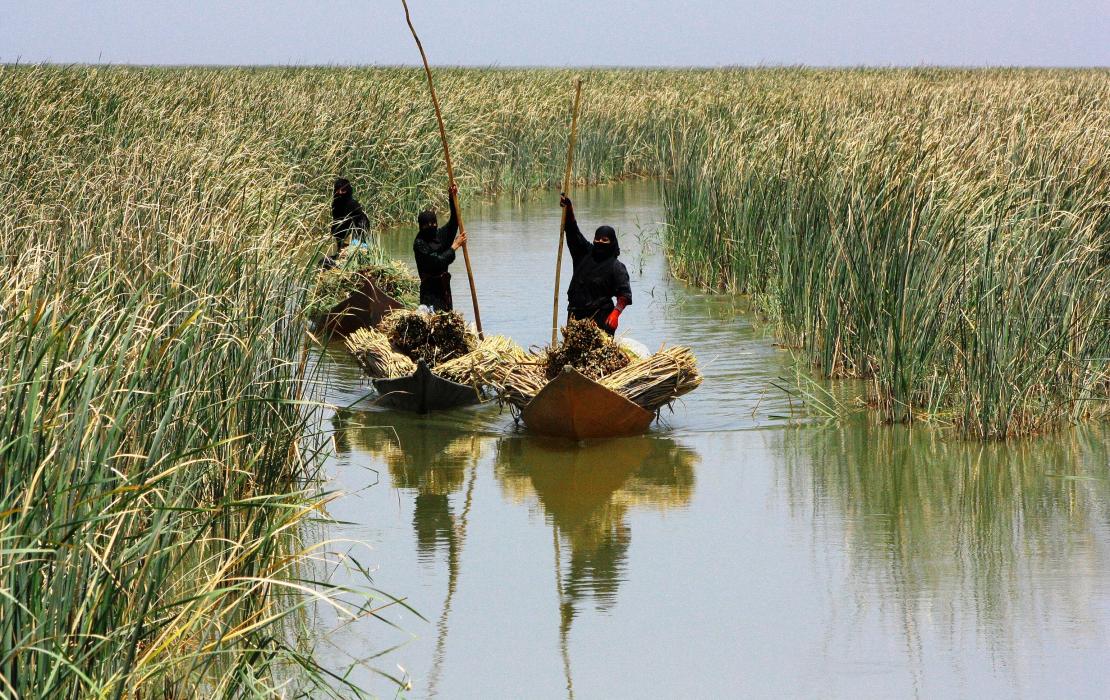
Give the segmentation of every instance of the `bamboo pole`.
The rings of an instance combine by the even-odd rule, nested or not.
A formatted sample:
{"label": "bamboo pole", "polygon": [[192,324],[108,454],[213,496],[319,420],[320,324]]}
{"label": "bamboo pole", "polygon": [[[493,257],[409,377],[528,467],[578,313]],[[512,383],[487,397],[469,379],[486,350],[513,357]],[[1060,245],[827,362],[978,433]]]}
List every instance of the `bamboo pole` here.
{"label": "bamboo pole", "polygon": [[[442,143],[449,182],[452,191],[451,198],[455,209],[459,232],[465,234],[465,228],[455,189],[455,181],[447,137],[440,107],[435,89],[432,75],[426,54],[412,22],[408,6],[406,0],[402,0],[405,13],[406,21],[421,55],[436,116]],[[462,243],[462,249],[472,300],[475,323],[479,338],[484,338],[481,321],[474,277],[466,243]]]}
{"label": "bamboo pole", "polygon": [[[566,208],[563,208],[561,217],[560,230],[555,277],[551,344],[556,345],[559,324],[559,306],[561,267],[562,256],[565,238],[565,228],[567,216]],[[582,82],[581,78],[576,78],[576,88],[572,114],[571,131],[568,147],[567,162],[562,193],[567,193],[570,188],[573,166],[573,156],[576,142],[577,128]]]}

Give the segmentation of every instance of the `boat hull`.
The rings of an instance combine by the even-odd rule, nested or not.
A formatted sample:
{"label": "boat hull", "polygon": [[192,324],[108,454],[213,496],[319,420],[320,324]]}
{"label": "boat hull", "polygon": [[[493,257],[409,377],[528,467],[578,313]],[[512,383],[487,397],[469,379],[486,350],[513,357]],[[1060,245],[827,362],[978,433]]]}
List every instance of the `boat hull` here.
{"label": "boat hull", "polygon": [[422,360],[413,374],[402,377],[387,379],[375,379],[371,381],[380,395],[375,405],[418,413],[446,410],[479,403],[480,396],[474,387],[457,383],[438,376],[432,373]]}
{"label": "boat hull", "polygon": [[325,316],[321,323],[321,329],[324,334],[345,337],[362,328],[374,327],[392,310],[404,308],[403,304],[376,287],[371,279],[364,277],[363,283],[349,296],[334,307]]}
{"label": "boat hull", "polygon": [[643,409],[619,394],[603,386],[569,367],[545,386],[522,411],[521,417],[528,430],[540,435],[580,440],[638,435],[647,431],[655,415]]}

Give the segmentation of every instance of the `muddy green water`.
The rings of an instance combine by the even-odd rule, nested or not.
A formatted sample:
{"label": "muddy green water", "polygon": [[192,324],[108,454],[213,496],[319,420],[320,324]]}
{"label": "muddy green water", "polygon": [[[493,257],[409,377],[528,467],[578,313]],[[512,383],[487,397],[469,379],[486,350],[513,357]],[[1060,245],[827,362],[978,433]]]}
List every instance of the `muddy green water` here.
{"label": "muddy green water", "polygon": [[[646,437],[577,445],[527,437],[495,405],[425,417],[379,411],[367,402],[329,414],[336,449],[329,465],[334,487],[346,493],[329,511],[345,524],[325,534],[365,542],[368,548],[334,543],[370,569],[376,587],[405,598],[426,620],[396,605],[370,617],[332,629],[324,615],[323,657],[338,671],[361,659],[348,678],[370,692],[392,697],[396,687],[370,667],[412,682],[407,697],[613,698],[618,697],[1104,697],[1110,685],[1110,430],[1096,426],[1046,440],[1008,445],[965,444],[929,430],[874,426],[863,420],[828,427],[804,421],[774,384],[793,373],[788,358],[732,297],[700,294],[669,278],[655,236],[662,213],[653,183],[632,183],[577,193],[576,203],[584,231],[606,222],[617,227],[636,298],[620,322],[622,331],[654,348],[664,341],[692,345],[702,362],[707,381]],[[466,214],[485,327],[529,346],[548,338],[559,208],[548,200],[467,207]],[[328,401],[340,407],[354,403],[371,391],[354,362],[338,348],[317,357]],[[384,243],[398,258],[411,259],[411,230],[387,234]],[[455,305],[470,314],[462,259],[455,266]],[[359,579],[340,568],[329,575],[339,584]]]}

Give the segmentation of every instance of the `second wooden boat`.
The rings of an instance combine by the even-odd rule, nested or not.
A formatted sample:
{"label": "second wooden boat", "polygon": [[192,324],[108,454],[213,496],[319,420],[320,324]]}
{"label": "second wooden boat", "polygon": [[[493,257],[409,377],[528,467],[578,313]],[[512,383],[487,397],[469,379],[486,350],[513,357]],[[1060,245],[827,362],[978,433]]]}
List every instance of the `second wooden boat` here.
{"label": "second wooden boat", "polygon": [[536,434],[578,440],[638,435],[647,431],[655,415],[615,392],[586,377],[568,365],[559,376],[545,385],[540,391],[521,411],[521,418],[528,429]]}
{"label": "second wooden boat", "polygon": [[456,408],[478,403],[480,399],[478,392],[474,387],[447,380],[432,373],[424,361],[419,361],[415,372],[407,376],[388,379],[373,379],[372,383],[380,395],[375,404],[385,407],[421,413]]}
{"label": "second wooden boat", "polygon": [[325,315],[320,324],[321,331],[326,335],[332,334],[341,337],[346,337],[361,328],[375,327],[391,310],[405,308],[402,303],[379,289],[368,276],[363,275],[363,282],[347,298],[340,302]]}

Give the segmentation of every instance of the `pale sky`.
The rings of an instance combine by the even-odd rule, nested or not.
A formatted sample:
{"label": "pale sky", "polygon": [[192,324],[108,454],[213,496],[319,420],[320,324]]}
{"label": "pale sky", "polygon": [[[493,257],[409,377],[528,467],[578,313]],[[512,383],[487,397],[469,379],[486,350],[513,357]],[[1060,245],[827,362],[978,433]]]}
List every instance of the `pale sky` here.
{"label": "pale sky", "polygon": [[[542,2],[513,2],[509,0],[410,0],[415,22],[433,65],[656,66],[787,65],[961,65],[1110,66],[1110,0],[641,0],[637,2],[608,2],[604,0],[546,0]],[[420,59],[405,24],[400,0],[247,0],[233,3],[214,0],[0,0],[0,62],[187,64],[258,64],[415,65]]]}

